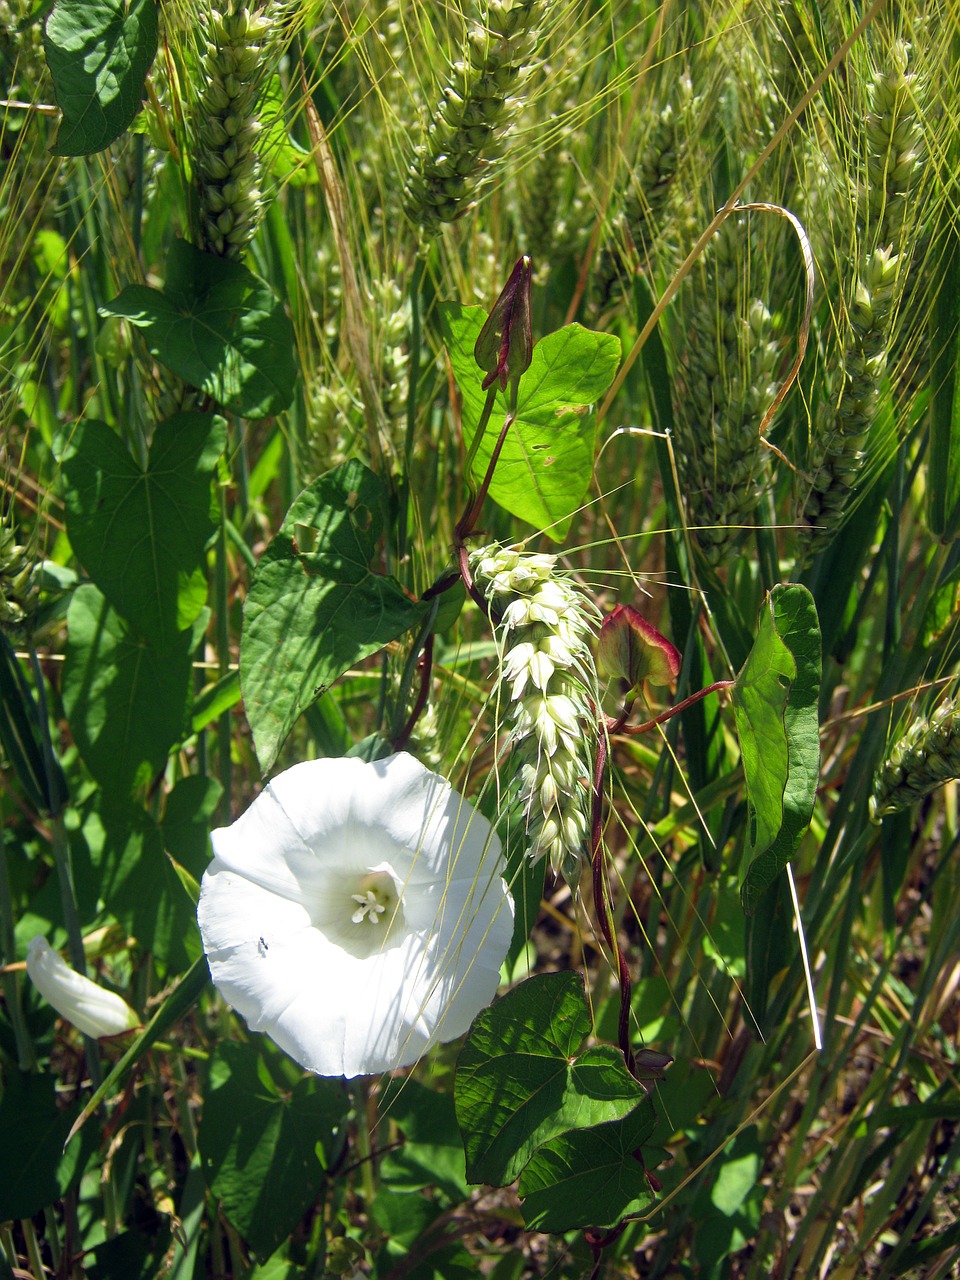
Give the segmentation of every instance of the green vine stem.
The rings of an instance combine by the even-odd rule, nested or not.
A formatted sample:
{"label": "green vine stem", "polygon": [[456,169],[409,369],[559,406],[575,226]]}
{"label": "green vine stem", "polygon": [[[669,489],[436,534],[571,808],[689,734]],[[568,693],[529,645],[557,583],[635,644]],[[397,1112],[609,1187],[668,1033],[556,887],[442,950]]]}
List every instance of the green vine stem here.
{"label": "green vine stem", "polygon": [[22,1072],[33,1072],[37,1066],[36,1054],[24,1020],[20,999],[20,986],[17,972],[10,967],[16,959],[16,949],[12,899],[6,857],[6,834],[2,810],[0,805],[0,949],[4,958],[3,985],[4,1002],[12,1024],[17,1047],[18,1065]]}

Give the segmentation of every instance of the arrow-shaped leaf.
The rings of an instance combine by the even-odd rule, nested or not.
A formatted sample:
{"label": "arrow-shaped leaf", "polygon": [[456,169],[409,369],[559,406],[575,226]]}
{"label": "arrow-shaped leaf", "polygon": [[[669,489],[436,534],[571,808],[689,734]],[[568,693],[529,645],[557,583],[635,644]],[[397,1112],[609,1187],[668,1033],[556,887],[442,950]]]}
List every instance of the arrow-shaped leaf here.
{"label": "arrow-shaped leaf", "polygon": [[466,1149],[468,1180],[502,1186],[515,1179],[539,1147],[565,1132],[623,1118],[646,1098],[642,1087],[627,1071],[621,1053],[611,1045],[599,1045],[577,1052],[591,1027],[581,976],[569,971],[527,980],[477,1017],[458,1060],[455,1094],[457,1116]]}
{"label": "arrow-shaped leaf", "polygon": [[[614,335],[596,333],[573,323],[549,335],[536,344],[530,365],[520,380],[516,418],[509,429],[489,492],[493,499],[512,514],[545,531],[553,540],[563,539],[587,491],[593,470],[596,435],[595,404],[610,386],[620,360],[620,342]],[[480,421],[486,396],[473,351],[487,315],[482,308],[443,303],[440,310],[446,345],[463,400],[462,415],[465,439],[469,445]],[[505,418],[506,398],[500,391],[474,464],[474,479],[483,478]]]}
{"label": "arrow-shaped leaf", "polygon": [[183,241],[176,241],[170,253],[167,281],[163,292],[141,285],[129,285],[114,301],[100,308],[101,314],[124,317],[141,330],[151,354],[189,384],[204,391],[222,405],[246,417],[259,418],[278,412],[291,404],[297,371],[293,330],[279,302],[267,284],[241,264],[201,252]]}

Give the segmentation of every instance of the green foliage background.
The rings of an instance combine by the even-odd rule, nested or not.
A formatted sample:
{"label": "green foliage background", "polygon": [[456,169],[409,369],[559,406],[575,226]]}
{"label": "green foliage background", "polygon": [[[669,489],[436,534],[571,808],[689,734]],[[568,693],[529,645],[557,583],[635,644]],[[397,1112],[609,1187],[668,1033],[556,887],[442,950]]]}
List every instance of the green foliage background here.
{"label": "green foliage background", "polygon": [[[953,713],[958,653],[957,137],[960,13],[954,0],[654,4],[639,0],[322,3],[215,10],[126,0],[58,0],[45,12],[0,0],[0,954],[0,1277],[280,1277],[949,1276],[960,1261],[958,745]],[[311,1079],[228,1010],[210,988],[194,913],[211,827],[230,823],[273,771],[306,757],[381,754],[404,745],[505,824],[519,928],[499,997],[469,1034],[395,1079]],[[570,886],[523,865],[510,762],[495,740],[498,637],[457,578],[462,519],[515,409],[479,520],[479,537],[553,551],[600,608],[634,604],[684,655],[675,690],[651,688],[626,724],[609,688],[601,870]],[[37,997],[22,968],[35,933],[132,1002],[145,1026],[123,1043],[86,1041]],[[517,386],[485,398],[472,346],[519,255],[533,257],[533,360]],[[868,803],[877,769],[906,730],[891,815],[872,824]]]}

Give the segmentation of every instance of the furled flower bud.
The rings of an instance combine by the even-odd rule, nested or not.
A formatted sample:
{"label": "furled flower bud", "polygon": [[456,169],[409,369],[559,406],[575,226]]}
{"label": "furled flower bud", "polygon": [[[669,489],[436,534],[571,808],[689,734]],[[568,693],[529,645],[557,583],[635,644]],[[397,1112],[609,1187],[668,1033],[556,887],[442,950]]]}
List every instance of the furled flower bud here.
{"label": "furled flower bud", "polygon": [[510,381],[516,385],[531,363],[533,347],[530,299],[532,270],[530,256],[522,256],[516,263],[507,282],[495,303],[476,341],[474,353],[477,364],[486,374],[481,387],[486,391],[498,380],[502,392]]}
{"label": "furled flower bud", "polygon": [[601,674],[620,680],[626,697],[631,699],[637,696],[645,679],[660,685],[672,684],[680,670],[681,656],[678,650],[631,605],[617,605],[602,623],[599,639],[597,661]]}
{"label": "furled flower bud", "polygon": [[44,998],[64,1018],[90,1037],[114,1036],[137,1027],[141,1020],[121,997],[73,970],[42,936],[38,935],[29,943],[26,963],[29,976]]}

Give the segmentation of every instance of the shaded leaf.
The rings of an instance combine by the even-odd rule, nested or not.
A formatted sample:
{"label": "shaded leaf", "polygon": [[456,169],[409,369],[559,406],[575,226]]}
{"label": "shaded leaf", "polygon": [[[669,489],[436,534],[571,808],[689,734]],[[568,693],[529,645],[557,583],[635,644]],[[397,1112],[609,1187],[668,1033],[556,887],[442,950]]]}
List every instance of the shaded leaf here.
{"label": "shaded leaf", "polygon": [[954,540],[960,532],[960,384],[956,376],[960,347],[960,237],[952,217],[947,223],[940,268],[943,282],[936,294],[932,318],[932,335],[931,406],[929,432],[930,445],[925,464],[926,477],[927,523],[931,533],[945,543]]}
{"label": "shaded leaf", "polygon": [[[759,1035],[764,1038],[774,1030],[768,1015],[770,992],[776,992],[776,980],[796,957],[796,943],[793,930],[794,911],[786,877],[779,877],[744,918],[746,953],[746,974],[743,988],[745,1005],[749,1012],[749,1018]],[[741,890],[741,911],[743,907],[743,895]]]}
{"label": "shaded leaf", "polygon": [[262,769],[267,772],[297,717],[351,666],[416,625],[428,614],[431,605],[409,598],[394,578],[374,573],[370,567],[384,525],[385,488],[376,475],[358,461],[350,461],[315,481],[293,503],[279,532],[258,563],[244,609],[240,659],[240,676],[247,716]]}
{"label": "shaded leaf", "polygon": [[525,1223],[532,1230],[559,1232],[579,1228],[612,1228],[626,1215],[640,1212],[655,1200],[640,1153],[641,1146],[652,1134],[656,1118],[650,1102],[643,1102],[622,1119],[561,1134],[538,1149],[524,1171],[519,1184]]}
{"label": "shaded leaf", "polygon": [[0,1219],[5,1222],[14,1219],[27,1219],[60,1199],[79,1174],[84,1144],[77,1138],[65,1148],[73,1115],[57,1105],[56,1080],[53,1074],[31,1075],[11,1069],[4,1072],[4,1087],[0,1105],[0,1151],[16,1154],[16,1175],[0,1178]]}
{"label": "shaded leaf", "polygon": [[97,877],[100,897],[109,904],[110,911],[142,948],[152,953],[163,972],[184,966],[188,959],[184,939],[197,933],[194,908],[165,852],[160,828],[150,815],[136,805],[103,802],[99,811],[92,810],[86,814],[82,830]]}
{"label": "shaded leaf", "polygon": [[81,562],[112,606],[145,633],[190,627],[204,607],[207,592],[203,550],[214,528],[215,509],[211,495],[211,478],[226,441],[225,423],[208,415],[181,412],[158,424],[145,469],[138,464],[122,441],[105,423],[83,418],[71,430],[62,450],[62,473],[69,539]]}
{"label": "shaded leaf", "polygon": [[46,23],[43,45],[54,84],[55,97],[63,116],[52,152],[60,156],[87,155],[104,149],[130,126],[140,109],[144,81],[156,54],[158,42],[158,21],[156,0],[64,0],[55,5]]}
{"label": "shaded leaf", "polygon": [[133,1067],[155,1042],[168,1031],[171,1026],[191,1008],[209,982],[209,970],[204,956],[195,961],[168,995],[145,1028],[136,1037],[102,1083],[86,1101],[70,1132],[70,1138],[81,1128],[105,1098],[112,1096],[123,1084]]}
{"label": "shaded leaf", "polygon": [[348,1098],[342,1082],[311,1077],[302,1080],[285,1096],[273,1087],[266,1072],[259,1069],[259,1055],[254,1046],[221,1042],[211,1060],[209,1085],[198,1142],[203,1173],[213,1195],[221,1200],[223,1211],[261,1260],[266,1260],[297,1225],[318,1194],[325,1177],[316,1149],[321,1146],[327,1168],[335,1161],[343,1141],[340,1129],[348,1110]]}
{"label": "shaded leaf", "polygon": [[48,733],[41,717],[41,709],[6,633],[0,632],[0,743],[8,764],[16,775],[29,801],[38,812],[60,814],[67,796],[67,784],[58,761],[53,757]]}
{"label": "shaded leaf", "polygon": [[74,592],[67,615],[68,635],[63,677],[63,702],[77,746],[92,775],[115,797],[127,797],[135,787],[148,782],[162,769],[172,746],[179,741],[190,701],[192,633],[182,631],[169,646],[161,646],[132,630],[93,585],[83,585]]}
{"label": "shaded leaf", "polygon": [[[439,1203],[422,1197],[381,1187],[371,1205],[371,1216],[381,1230],[385,1243],[376,1260],[376,1275],[387,1276],[396,1271],[407,1280],[472,1280],[481,1274],[474,1259],[453,1233],[451,1243],[444,1244],[444,1226],[446,1217]],[[357,1275],[360,1270],[351,1268],[345,1275]]]}
{"label": "shaded leaf", "polygon": [[241,264],[203,253],[184,241],[175,241],[168,258],[168,276],[163,292],[141,285],[129,285],[115,300],[99,309],[102,315],[125,317],[142,331],[150,353],[189,384],[204,391],[225,407],[252,419],[279,412],[292,402],[297,372],[293,328],[269,286]]}
{"label": "shaded leaf", "polygon": [[168,1229],[163,1230],[158,1237],[136,1229],[124,1232],[99,1244],[91,1251],[92,1257],[85,1264],[89,1280],[153,1280],[163,1270],[163,1256],[169,1242],[170,1234]]}
{"label": "shaded leaf", "polygon": [[164,849],[172,855],[199,879],[206,867],[210,857],[209,834],[222,794],[222,787],[216,779],[199,775],[192,775],[180,779],[168,795],[161,827]]}
{"label": "shaded leaf", "polygon": [[468,1198],[464,1151],[457,1124],[452,1094],[431,1090],[413,1078],[390,1082],[380,1102],[380,1114],[387,1117],[400,1129],[404,1142],[385,1154],[380,1165],[380,1179],[383,1186],[406,1191],[432,1187],[439,1191],[441,1201],[457,1205]]}

